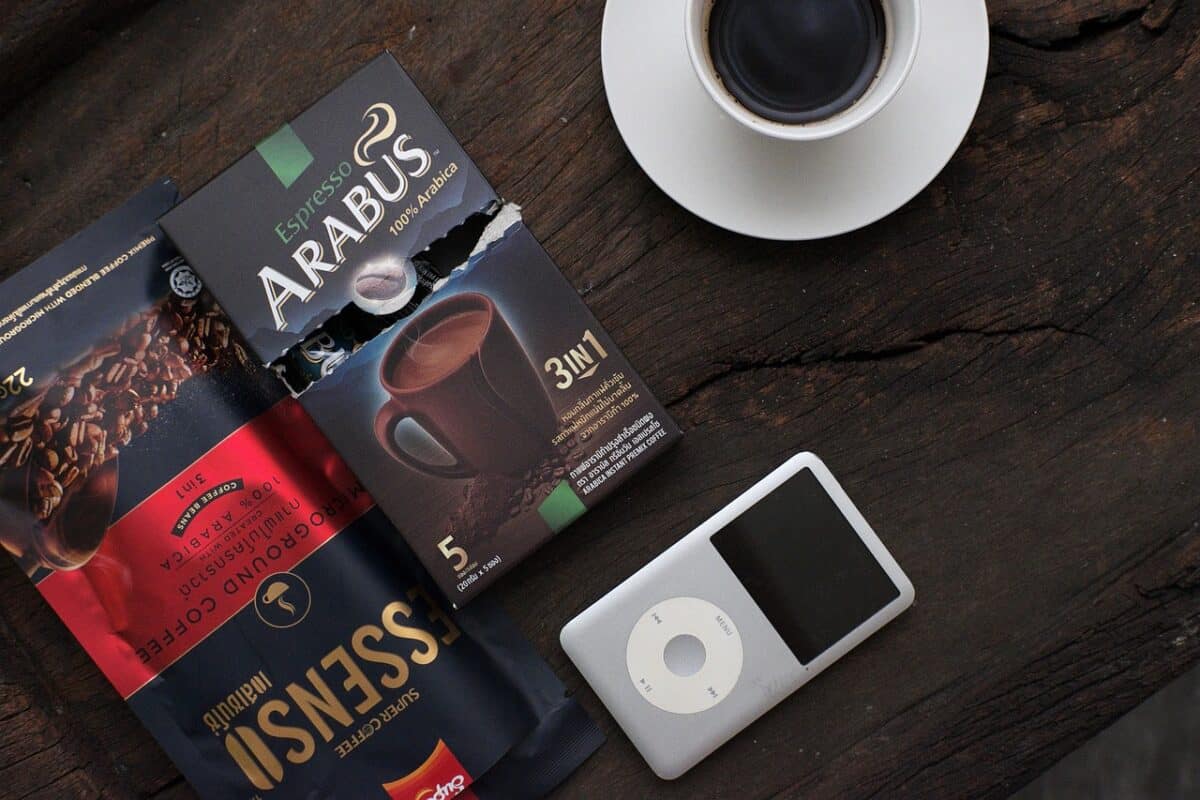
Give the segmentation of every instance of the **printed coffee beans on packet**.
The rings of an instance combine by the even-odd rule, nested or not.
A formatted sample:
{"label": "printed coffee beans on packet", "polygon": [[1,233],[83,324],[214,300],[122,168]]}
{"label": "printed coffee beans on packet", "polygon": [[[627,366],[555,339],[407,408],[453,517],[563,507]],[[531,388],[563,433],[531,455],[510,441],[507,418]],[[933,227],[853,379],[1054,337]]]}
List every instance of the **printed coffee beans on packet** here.
{"label": "printed coffee beans on packet", "polygon": [[247,351],[221,310],[154,223],[178,199],[174,187],[164,180],[0,285],[0,540],[200,794],[218,800],[313,798],[515,798],[540,796],[562,781],[601,741],[599,732],[508,619],[489,604],[453,613],[367,492],[305,411]]}
{"label": "printed coffee beans on packet", "polygon": [[673,420],[524,224],[516,206],[504,203],[394,58],[384,52],[163,217],[162,226],[227,310],[257,360],[271,365],[375,497],[454,607],[461,607],[670,448],[682,435]]}

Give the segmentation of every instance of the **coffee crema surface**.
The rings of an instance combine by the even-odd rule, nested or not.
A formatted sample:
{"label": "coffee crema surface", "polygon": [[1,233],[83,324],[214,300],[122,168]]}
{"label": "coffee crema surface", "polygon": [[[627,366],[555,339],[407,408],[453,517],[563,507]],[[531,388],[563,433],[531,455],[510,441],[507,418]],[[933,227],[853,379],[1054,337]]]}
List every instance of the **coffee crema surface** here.
{"label": "coffee crema surface", "polygon": [[823,120],[849,108],[865,94],[879,73],[885,48],[886,21],[880,0],[714,0],[709,19],[708,40],[713,66],[727,91],[742,105],[763,118],[785,124],[802,124]]}
{"label": "coffee crema surface", "polygon": [[437,322],[427,330],[417,336],[397,362],[392,378],[394,387],[403,389],[413,389],[426,386],[457,370],[463,363],[478,351],[491,321],[491,316],[486,310],[469,310],[455,313]]}

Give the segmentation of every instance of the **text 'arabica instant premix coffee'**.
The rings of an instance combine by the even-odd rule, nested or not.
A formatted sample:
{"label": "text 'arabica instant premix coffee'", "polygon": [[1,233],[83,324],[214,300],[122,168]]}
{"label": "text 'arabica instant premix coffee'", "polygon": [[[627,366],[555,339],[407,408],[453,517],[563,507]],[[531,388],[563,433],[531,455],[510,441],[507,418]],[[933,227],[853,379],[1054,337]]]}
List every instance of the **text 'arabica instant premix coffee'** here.
{"label": "text 'arabica instant premix coffee'", "polygon": [[358,479],[296,400],[247,351],[229,321],[154,222],[177,200],[173,185],[163,181],[0,285],[0,540],[203,798],[222,800],[512,798],[540,796],[568,775],[600,742],[599,733],[505,616],[483,602],[452,613]]}
{"label": "text 'arabica instant premix coffee'", "polygon": [[502,202],[394,59],[385,53],[269,138],[164,218],[163,225],[247,338],[256,358],[273,366],[408,541],[454,606],[460,606],[551,536],[564,528],[678,439],[679,430],[520,219],[519,208]]}

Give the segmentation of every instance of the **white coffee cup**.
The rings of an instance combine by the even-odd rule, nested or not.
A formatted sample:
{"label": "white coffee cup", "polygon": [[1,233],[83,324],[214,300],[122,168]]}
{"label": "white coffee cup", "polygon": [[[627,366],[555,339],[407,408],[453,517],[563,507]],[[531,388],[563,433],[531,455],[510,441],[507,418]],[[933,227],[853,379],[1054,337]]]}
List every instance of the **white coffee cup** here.
{"label": "white coffee cup", "polygon": [[885,20],[884,52],[877,75],[865,92],[849,107],[824,119],[800,123],[784,123],[760,116],[741,104],[725,87],[713,64],[708,43],[708,22],[714,0],[686,0],[685,21],[685,37],[693,68],[702,85],[715,103],[736,122],[760,134],[783,140],[812,141],[833,137],[851,130],[875,116],[896,95],[908,76],[917,55],[921,22],[920,0],[880,0]]}

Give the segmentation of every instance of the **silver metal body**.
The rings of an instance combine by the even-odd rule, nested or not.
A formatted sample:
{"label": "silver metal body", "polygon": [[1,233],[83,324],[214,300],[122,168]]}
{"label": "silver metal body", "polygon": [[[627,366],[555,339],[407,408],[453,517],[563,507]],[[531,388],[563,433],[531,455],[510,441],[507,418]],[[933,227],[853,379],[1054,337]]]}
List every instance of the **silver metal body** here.
{"label": "silver metal body", "polygon": [[[823,463],[812,453],[802,453],[789,460],[567,624],[560,634],[561,645],[656,774],[665,779],[675,779],[910,606],[914,597],[913,586]],[[899,591],[899,596],[806,665],[799,661],[710,541],[712,536],[805,467],[814,474]],[[703,648],[686,647],[692,636],[702,641]]]}

